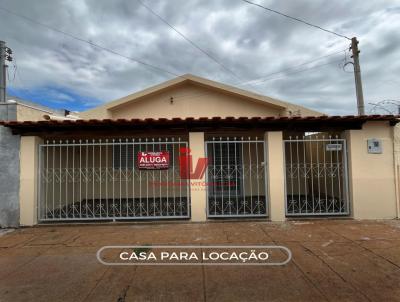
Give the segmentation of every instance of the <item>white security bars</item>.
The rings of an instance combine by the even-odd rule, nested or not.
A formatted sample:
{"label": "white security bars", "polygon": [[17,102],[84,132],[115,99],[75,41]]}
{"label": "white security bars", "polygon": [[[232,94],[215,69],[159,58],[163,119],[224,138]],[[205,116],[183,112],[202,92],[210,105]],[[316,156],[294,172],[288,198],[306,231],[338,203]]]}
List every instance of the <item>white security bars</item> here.
{"label": "white security bars", "polygon": [[255,139],[240,137],[213,137],[212,140],[206,141],[206,155],[208,159],[208,167],[206,175],[206,182],[208,186],[207,195],[207,213],[208,217],[254,217],[267,215],[266,164],[264,141],[256,137]]}
{"label": "white security bars", "polygon": [[[114,139],[47,141],[39,147],[40,154],[39,173],[39,221],[93,220],[149,219],[172,218],[188,218],[190,214],[190,194],[188,181],[180,178],[179,167],[179,149],[187,147],[188,143],[180,138],[126,138]],[[169,162],[167,167],[162,169],[148,170],[138,169],[138,162],[139,152],[154,152],[169,154]]]}
{"label": "white security bars", "polygon": [[310,135],[307,137],[289,137],[289,140],[284,140],[285,150],[286,184],[286,216],[293,216],[345,215],[349,215],[348,177],[347,172],[347,160],[346,141],[337,137],[333,138],[331,136],[319,138],[315,135]]}

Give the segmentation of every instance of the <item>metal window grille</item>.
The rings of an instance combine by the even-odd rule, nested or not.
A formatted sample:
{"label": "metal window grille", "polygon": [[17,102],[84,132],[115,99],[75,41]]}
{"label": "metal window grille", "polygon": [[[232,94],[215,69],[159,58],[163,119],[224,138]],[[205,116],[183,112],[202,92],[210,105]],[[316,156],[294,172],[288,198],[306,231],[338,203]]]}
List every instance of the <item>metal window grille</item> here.
{"label": "metal window grille", "polygon": [[211,141],[206,141],[206,155],[208,159],[208,166],[206,176],[207,188],[207,213],[208,217],[254,217],[267,215],[266,160],[264,144],[263,140],[247,138],[214,137]]}
{"label": "metal window grille", "polygon": [[[38,209],[40,221],[91,220],[148,219],[173,218],[188,218],[190,214],[190,193],[188,181],[180,178],[179,173],[179,148],[187,147],[188,143],[180,138],[156,138],[131,139],[114,139],[49,141],[39,146],[39,178]],[[168,170],[146,170],[138,169],[137,162],[137,155],[139,151],[169,151],[170,162]]]}
{"label": "metal window grille", "polygon": [[349,202],[346,141],[337,137],[319,138],[315,134],[307,137],[289,137],[289,140],[284,140],[286,176],[285,180],[286,194],[286,216],[312,216],[335,215],[349,215]]}
{"label": "metal window grille", "polygon": [[[216,175],[214,179],[220,181],[217,181],[211,186],[209,191],[212,196],[216,196],[220,197],[224,195],[229,197],[229,194],[236,195],[240,195],[241,191],[241,187],[242,182],[240,177],[235,177],[235,174],[232,178],[225,174]],[[215,158],[215,162],[219,164],[224,167],[233,167],[237,164],[241,164],[242,160],[241,151],[240,147],[235,149],[235,144],[215,144],[213,151],[213,158]],[[231,185],[229,183],[233,178],[233,181]],[[225,156],[228,154],[229,156]]]}

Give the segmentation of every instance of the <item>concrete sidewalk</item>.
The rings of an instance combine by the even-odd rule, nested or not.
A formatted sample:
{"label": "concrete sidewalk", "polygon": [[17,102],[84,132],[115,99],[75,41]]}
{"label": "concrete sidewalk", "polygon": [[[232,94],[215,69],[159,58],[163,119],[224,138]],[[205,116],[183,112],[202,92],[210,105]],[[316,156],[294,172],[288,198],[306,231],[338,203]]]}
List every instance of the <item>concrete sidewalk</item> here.
{"label": "concrete sidewalk", "polygon": [[[0,301],[293,301],[400,301],[400,221],[379,222],[375,221],[326,220],[322,221],[304,221],[275,224],[267,222],[233,222],[198,224],[126,224],[58,226],[54,225],[22,229],[0,235]],[[293,253],[293,260],[285,266],[279,267],[229,267],[214,266],[154,267],[138,266],[116,267],[104,266],[97,261],[95,253],[103,245],[136,245],[140,244],[277,244],[289,247]]]}

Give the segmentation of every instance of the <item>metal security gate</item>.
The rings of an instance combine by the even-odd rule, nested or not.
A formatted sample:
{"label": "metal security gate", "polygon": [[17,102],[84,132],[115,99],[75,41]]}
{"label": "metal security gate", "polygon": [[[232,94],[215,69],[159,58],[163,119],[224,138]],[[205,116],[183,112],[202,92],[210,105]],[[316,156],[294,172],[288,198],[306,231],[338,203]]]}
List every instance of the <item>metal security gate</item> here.
{"label": "metal security gate", "polygon": [[206,141],[206,155],[208,159],[208,167],[206,175],[207,191],[207,213],[208,217],[256,217],[261,216],[265,217],[267,213],[266,167],[264,141],[258,139],[244,138],[214,137],[211,141]]}
{"label": "metal security gate", "polygon": [[[181,218],[188,218],[190,214],[190,198],[189,183],[179,177],[179,148],[187,147],[188,143],[180,138],[147,138],[131,139],[113,139],[48,141],[39,146],[39,210],[39,221],[98,220]],[[169,165],[167,169],[159,170],[143,170],[138,168],[137,161],[138,152],[144,152],[158,151],[169,152]]]}
{"label": "metal security gate", "polygon": [[289,137],[289,140],[284,140],[286,176],[285,180],[286,194],[286,216],[292,216],[349,215],[349,207],[348,180],[346,141],[337,137],[319,138],[315,135],[310,135],[306,137]]}

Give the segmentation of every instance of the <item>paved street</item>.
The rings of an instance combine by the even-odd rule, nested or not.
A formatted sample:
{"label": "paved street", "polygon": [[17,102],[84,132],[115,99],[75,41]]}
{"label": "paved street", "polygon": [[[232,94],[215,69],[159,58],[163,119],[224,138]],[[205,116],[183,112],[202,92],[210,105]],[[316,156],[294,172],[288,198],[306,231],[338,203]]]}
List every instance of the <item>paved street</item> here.
{"label": "paved street", "polygon": [[[97,224],[60,226],[52,225],[20,229],[0,235],[0,301],[308,301],[400,301],[400,221],[389,221],[381,222],[371,221],[361,222],[348,220],[290,221],[280,224],[265,222],[219,222],[203,224],[186,223],[108,224]],[[219,266],[150,267],[146,266],[104,266],[97,261],[95,253],[103,245],[136,245],[141,244],[197,244],[272,244],[288,246],[294,254],[291,263],[281,267]]]}

